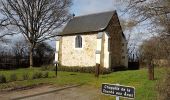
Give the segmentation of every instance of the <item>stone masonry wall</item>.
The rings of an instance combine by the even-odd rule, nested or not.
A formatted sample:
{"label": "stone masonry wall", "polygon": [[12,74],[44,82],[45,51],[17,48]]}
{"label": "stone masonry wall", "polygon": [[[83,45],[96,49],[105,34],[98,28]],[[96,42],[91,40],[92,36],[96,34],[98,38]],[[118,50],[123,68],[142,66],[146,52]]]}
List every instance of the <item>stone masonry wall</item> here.
{"label": "stone masonry wall", "polygon": [[61,39],[60,44],[61,42],[60,49],[59,60],[61,65],[64,66],[72,66],[89,67],[94,66],[96,65],[95,61],[96,63],[95,55],[97,43],[97,34],[88,34],[86,35],[80,35],[82,38],[82,48],[75,48],[75,41],[76,35],[70,36],[63,36]]}
{"label": "stone masonry wall", "polygon": [[122,32],[118,17],[115,15],[111,20],[106,30],[106,32],[108,32],[110,36],[110,46],[111,62],[111,66],[112,68],[120,66],[122,66],[121,58],[122,54],[121,55],[122,51],[121,53],[122,49],[122,36],[123,32]]}
{"label": "stone masonry wall", "polygon": [[122,41],[123,39],[122,44],[122,65],[128,68],[128,56],[127,47],[127,43],[125,39],[125,38],[122,37]]}

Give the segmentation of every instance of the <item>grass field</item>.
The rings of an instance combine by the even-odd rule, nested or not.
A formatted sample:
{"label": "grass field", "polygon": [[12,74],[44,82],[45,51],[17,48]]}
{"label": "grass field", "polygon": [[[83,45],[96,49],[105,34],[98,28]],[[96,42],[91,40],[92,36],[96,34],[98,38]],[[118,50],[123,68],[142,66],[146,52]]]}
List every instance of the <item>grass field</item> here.
{"label": "grass field", "polygon": [[[27,86],[36,85],[42,83],[46,83],[53,84],[57,86],[69,85],[76,84],[83,84],[88,86],[92,86],[96,88],[97,89],[101,88],[101,84],[104,83],[108,83],[126,85],[135,87],[136,91],[136,96],[135,100],[156,100],[157,93],[156,89],[156,85],[158,85],[161,78],[164,77],[165,69],[161,68],[156,68],[155,71],[155,78],[157,78],[153,81],[149,81],[147,77],[147,69],[136,70],[130,71],[126,71],[114,72],[110,74],[104,75],[100,75],[100,77],[99,78],[95,78],[93,74],[82,73],[68,72],[58,72],[58,76],[56,79],[55,74],[55,72],[53,71],[49,71],[49,76],[52,78],[45,78],[30,80],[26,80],[22,81],[22,74],[25,73],[29,73],[30,75],[31,76],[34,72],[41,71],[37,68],[33,68],[35,69],[21,69],[9,71],[0,71],[0,74],[2,74],[6,76],[7,78],[7,80],[9,80],[9,76],[14,73],[19,77],[17,78],[21,81],[10,82],[5,84],[0,84],[0,89],[8,88],[8,87]],[[112,97],[101,95],[101,98],[108,98],[103,100],[113,100],[114,97]]]}

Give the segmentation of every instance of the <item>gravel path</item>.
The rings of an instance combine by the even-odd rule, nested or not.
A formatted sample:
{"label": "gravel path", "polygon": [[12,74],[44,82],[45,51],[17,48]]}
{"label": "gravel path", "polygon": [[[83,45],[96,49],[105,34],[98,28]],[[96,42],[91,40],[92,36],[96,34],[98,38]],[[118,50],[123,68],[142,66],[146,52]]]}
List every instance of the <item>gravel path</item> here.
{"label": "gravel path", "polygon": [[58,88],[53,86],[43,86],[39,87],[27,90],[15,91],[3,93],[0,93],[0,100],[99,100],[100,89],[97,90],[91,87],[83,86],[70,86],[62,87]]}

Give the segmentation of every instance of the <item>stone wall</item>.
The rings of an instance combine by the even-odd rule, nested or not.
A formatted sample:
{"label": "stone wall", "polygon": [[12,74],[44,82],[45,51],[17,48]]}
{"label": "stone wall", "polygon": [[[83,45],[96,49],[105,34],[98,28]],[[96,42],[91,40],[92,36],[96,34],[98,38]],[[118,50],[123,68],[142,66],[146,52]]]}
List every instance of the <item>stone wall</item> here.
{"label": "stone wall", "polygon": [[122,37],[122,65],[128,68],[128,54],[127,47],[127,43],[126,39]]}
{"label": "stone wall", "polygon": [[60,41],[60,47],[59,60],[61,65],[64,66],[77,66],[84,67],[95,66],[96,64],[95,54],[96,50],[97,42],[97,34],[88,34],[87,32],[87,35],[79,35],[82,36],[82,48],[75,48],[75,41],[76,35],[68,36],[63,36]]}
{"label": "stone wall", "polygon": [[122,66],[122,60],[121,62],[122,58],[122,51],[121,53],[122,49],[122,44],[121,46],[122,42],[122,38],[123,34],[122,36],[123,33],[120,25],[119,20],[117,16],[117,14],[115,14],[112,18],[107,28],[106,27],[106,32],[108,32],[110,36],[110,41],[109,39],[110,43],[110,47],[111,61],[111,66],[112,68],[120,66]]}

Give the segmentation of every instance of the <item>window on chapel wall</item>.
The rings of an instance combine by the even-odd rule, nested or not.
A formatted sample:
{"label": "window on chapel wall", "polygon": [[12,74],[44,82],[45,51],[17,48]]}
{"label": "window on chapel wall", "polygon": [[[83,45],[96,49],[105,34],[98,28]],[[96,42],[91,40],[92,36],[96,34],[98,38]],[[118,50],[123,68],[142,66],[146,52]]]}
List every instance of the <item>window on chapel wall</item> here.
{"label": "window on chapel wall", "polygon": [[75,48],[82,48],[82,38],[79,34],[77,37],[76,35],[75,42]]}

